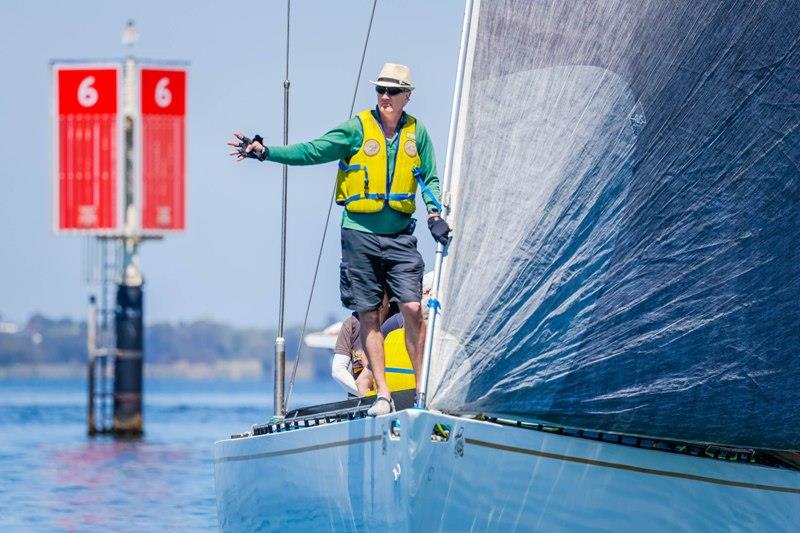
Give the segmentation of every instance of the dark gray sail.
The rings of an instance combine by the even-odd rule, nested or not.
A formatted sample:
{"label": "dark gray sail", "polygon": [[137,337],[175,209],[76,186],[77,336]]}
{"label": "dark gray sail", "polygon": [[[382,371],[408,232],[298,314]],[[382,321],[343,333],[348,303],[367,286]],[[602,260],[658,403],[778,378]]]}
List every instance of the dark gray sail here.
{"label": "dark gray sail", "polygon": [[442,275],[441,310],[433,356],[431,406],[450,412],[504,415],[590,429],[721,444],[776,449],[800,449],[800,105],[800,1],[763,1],[491,0],[475,4],[453,167],[451,223],[456,231]]}

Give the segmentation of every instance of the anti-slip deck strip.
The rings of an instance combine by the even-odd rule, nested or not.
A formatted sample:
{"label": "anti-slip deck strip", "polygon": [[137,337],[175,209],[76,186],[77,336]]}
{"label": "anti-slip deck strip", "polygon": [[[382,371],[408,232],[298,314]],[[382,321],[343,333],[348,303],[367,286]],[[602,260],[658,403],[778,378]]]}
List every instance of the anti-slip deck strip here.
{"label": "anti-slip deck strip", "polygon": [[303,453],[338,447],[356,445],[379,440],[383,437],[380,435],[365,437],[316,445],[262,453],[246,455],[227,457],[216,459],[214,463],[236,462],[240,461],[255,460],[273,457]]}

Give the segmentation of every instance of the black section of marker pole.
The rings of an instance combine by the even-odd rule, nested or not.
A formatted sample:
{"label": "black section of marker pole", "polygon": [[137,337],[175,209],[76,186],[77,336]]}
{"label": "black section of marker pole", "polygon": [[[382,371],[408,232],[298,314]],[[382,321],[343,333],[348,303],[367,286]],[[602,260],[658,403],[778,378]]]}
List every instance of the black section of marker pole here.
{"label": "black section of marker pole", "polygon": [[118,286],[115,319],[116,343],[117,352],[114,370],[114,409],[113,432],[118,435],[136,436],[143,433],[142,401],[143,365],[143,286],[129,286],[122,284]]}

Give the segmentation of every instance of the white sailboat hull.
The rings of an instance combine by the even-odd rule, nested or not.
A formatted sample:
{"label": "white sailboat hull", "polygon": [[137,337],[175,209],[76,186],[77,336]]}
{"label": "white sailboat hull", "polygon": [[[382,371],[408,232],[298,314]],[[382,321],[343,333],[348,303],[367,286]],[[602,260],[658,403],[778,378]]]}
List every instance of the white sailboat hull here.
{"label": "white sailboat hull", "polygon": [[[471,420],[412,409],[387,416],[329,424],[267,435],[218,441],[214,447],[216,491],[220,529],[225,531],[288,530],[362,531],[368,528],[389,527],[396,531],[572,530],[745,530],[796,531],[800,526],[800,472],[663,452]],[[442,442],[430,438],[436,423],[450,425],[450,439]],[[399,421],[399,436],[392,433],[393,420]]]}

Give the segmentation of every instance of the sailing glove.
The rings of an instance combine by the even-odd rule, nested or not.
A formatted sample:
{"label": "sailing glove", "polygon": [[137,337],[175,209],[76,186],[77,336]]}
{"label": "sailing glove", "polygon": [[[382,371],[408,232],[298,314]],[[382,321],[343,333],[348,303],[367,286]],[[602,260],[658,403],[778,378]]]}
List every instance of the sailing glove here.
{"label": "sailing glove", "polygon": [[[247,158],[253,158],[261,161],[265,160],[269,152],[261,136],[256,134],[252,140],[245,136],[240,139],[240,143],[237,148],[240,155]],[[248,146],[254,142],[259,142],[263,146],[264,150],[259,154],[254,149],[249,152],[245,151]]]}
{"label": "sailing glove", "polygon": [[450,242],[451,236],[450,238],[451,229],[444,219],[437,215],[433,217],[428,218],[428,226],[434,239],[441,244],[445,246]]}

